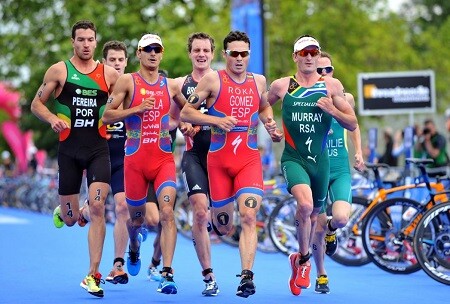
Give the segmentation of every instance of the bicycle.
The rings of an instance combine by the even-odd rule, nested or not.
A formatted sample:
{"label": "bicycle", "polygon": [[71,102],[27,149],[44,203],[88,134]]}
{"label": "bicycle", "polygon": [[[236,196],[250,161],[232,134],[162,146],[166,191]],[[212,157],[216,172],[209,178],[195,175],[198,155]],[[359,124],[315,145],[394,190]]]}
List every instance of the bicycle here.
{"label": "bicycle", "polygon": [[426,212],[419,221],[417,225],[413,241],[413,248],[419,264],[425,272],[428,275],[433,279],[443,284],[450,285],[450,202],[446,202],[435,206]]}
{"label": "bicycle", "polygon": [[[386,200],[381,200],[372,208],[365,213],[365,218],[362,228],[362,238],[363,246],[371,261],[381,269],[388,272],[396,274],[408,274],[420,270],[420,266],[414,253],[413,246],[413,239],[415,228],[425,212],[439,202],[448,200],[446,194],[432,194],[444,192],[445,186],[442,178],[437,178],[436,182],[431,182],[427,172],[426,165],[434,162],[430,159],[421,159],[407,158],[406,162],[415,166],[419,169],[420,175],[416,178],[412,184],[395,187],[389,190],[396,192],[408,190],[414,199],[404,196],[391,198]],[[420,199],[418,191],[422,191],[426,190],[424,199]]]}

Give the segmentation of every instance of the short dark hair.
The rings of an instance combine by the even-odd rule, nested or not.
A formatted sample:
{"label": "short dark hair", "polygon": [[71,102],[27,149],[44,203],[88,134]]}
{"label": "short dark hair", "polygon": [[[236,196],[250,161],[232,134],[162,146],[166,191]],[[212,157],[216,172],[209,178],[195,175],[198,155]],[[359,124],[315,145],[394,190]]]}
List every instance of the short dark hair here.
{"label": "short dark hair", "polygon": [[248,43],[250,49],[250,39],[246,33],[241,31],[231,31],[224,39],[223,44],[224,50],[226,50],[229,42],[230,43],[236,41],[242,41]]}
{"label": "short dark hair", "polygon": [[83,20],[76,22],[72,27],[72,38],[75,39],[76,30],[79,29],[90,29],[94,31],[96,38],[96,33],[97,31],[95,26],[94,23],[88,20]]}
{"label": "short dark hair", "polygon": [[209,35],[203,32],[198,32],[191,34],[188,38],[188,42],[187,46],[189,54],[192,50],[192,44],[195,39],[205,40],[209,40],[211,45],[211,51],[214,51],[215,49],[215,42],[213,38]]}
{"label": "short dark hair", "polygon": [[329,59],[331,64],[332,64],[332,58],[330,54],[326,52],[322,51],[320,54],[320,58],[327,58]]}
{"label": "short dark hair", "polygon": [[108,52],[109,50],[124,51],[125,55],[125,58],[128,58],[127,51],[127,49],[126,44],[120,41],[113,40],[105,43],[102,50],[103,58],[105,59],[107,58]]}

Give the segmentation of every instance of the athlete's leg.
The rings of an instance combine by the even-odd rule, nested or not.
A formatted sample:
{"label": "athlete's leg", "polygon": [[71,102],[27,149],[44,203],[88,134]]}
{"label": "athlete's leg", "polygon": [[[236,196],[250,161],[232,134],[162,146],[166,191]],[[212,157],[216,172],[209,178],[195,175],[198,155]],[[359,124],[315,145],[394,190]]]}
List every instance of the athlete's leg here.
{"label": "athlete's leg", "polygon": [[114,195],[116,222],[115,220],[113,235],[114,233],[114,257],[116,258],[121,257],[119,258],[124,258],[129,236],[128,237],[128,232],[126,224],[130,216],[127,205],[124,192],[119,192]]}
{"label": "athlete's leg", "polygon": [[262,197],[255,194],[244,193],[238,197],[237,200],[239,207],[239,211],[242,230],[240,235],[239,244],[240,253],[242,270],[252,270],[255,257],[256,253],[257,244],[256,221],[256,214],[258,213],[261,203]]}
{"label": "athlete's leg", "polygon": [[156,234],[155,238],[153,242],[153,251],[152,260],[148,268],[156,268],[160,264],[162,254],[160,242],[161,234],[161,228],[159,212],[156,202],[152,201],[147,201],[146,205],[146,209],[145,226],[148,230],[152,227],[156,227]]}
{"label": "athlete's leg", "polygon": [[311,217],[313,213],[313,201],[311,188],[306,184],[299,184],[292,187],[291,192],[295,198],[297,202],[297,207],[295,216],[297,228],[297,235],[299,246],[299,251],[302,256],[304,256],[308,254],[310,246],[310,241],[313,229],[312,228],[312,224]]}
{"label": "athlete's leg", "polygon": [[[192,232],[194,245],[195,250],[201,266],[203,270],[211,268],[211,263],[210,240],[207,228],[208,223],[210,214],[208,208],[209,202],[207,196],[203,193],[197,193],[190,196],[189,200],[192,206],[194,214],[194,219],[192,228]],[[209,280],[210,278],[215,279],[215,275],[211,272],[205,275],[205,280]]]}
{"label": "athlete's leg", "polygon": [[77,223],[79,216],[79,194],[73,194],[71,195],[59,195],[60,207],[60,217],[68,227],[72,226],[76,223]]}
{"label": "athlete's leg", "polygon": [[317,278],[321,275],[327,275],[325,268],[324,261],[325,250],[324,249],[325,243],[324,239],[326,230],[327,220],[327,216],[325,212],[319,214],[315,231],[312,242],[312,252],[316,266],[317,274]]}
{"label": "athlete's leg", "polygon": [[[334,230],[345,227],[349,219],[349,218],[351,211],[351,207],[350,203],[342,200],[341,200],[334,202],[332,208],[332,218],[329,224],[331,226],[332,230]],[[334,231],[330,231],[329,227],[327,227],[327,232],[329,233]]]}
{"label": "athlete's leg", "polygon": [[[177,233],[177,229],[175,224],[174,213],[174,206],[176,195],[176,190],[173,186],[169,186],[162,189],[158,196],[158,202],[160,209],[160,220],[162,227],[161,236],[160,240],[163,258],[163,267],[171,267],[176,244]],[[163,277],[166,274],[162,273]]]}
{"label": "athlete's leg", "polygon": [[108,183],[100,182],[94,182],[89,185],[89,206],[90,222],[88,236],[90,263],[90,269],[89,274],[93,275],[99,272],[99,267],[102,255],[104,241],[105,239],[106,226],[105,219],[105,203],[110,187]]}

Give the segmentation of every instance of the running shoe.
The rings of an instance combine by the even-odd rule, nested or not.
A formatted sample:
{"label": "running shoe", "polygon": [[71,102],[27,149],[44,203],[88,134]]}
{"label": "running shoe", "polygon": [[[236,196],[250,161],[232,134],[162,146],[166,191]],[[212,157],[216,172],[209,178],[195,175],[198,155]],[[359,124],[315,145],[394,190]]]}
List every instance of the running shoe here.
{"label": "running shoe", "polygon": [[96,275],[88,275],[84,278],[80,284],[81,287],[91,294],[97,297],[103,297],[104,293],[102,288],[100,288],[100,283],[104,284],[104,280],[101,279],[101,274],[99,273],[94,274]]}
{"label": "running shoe", "polygon": [[203,280],[205,283],[205,288],[202,293],[203,296],[217,296],[220,291],[218,287],[218,285],[216,281],[211,278],[208,280]]}
{"label": "running shoe", "polygon": [[321,275],[317,278],[316,279],[315,292],[318,293],[325,294],[329,294],[330,292],[330,290],[328,284],[328,277],[325,275]]}
{"label": "running shoe", "polygon": [[54,225],[56,228],[60,228],[64,226],[65,223],[64,222],[60,216],[61,210],[59,205],[54,209],[53,214],[53,221]]}
{"label": "running shoe", "polygon": [[140,253],[139,249],[135,252],[132,251],[130,247],[129,248],[129,249],[127,261],[127,268],[130,274],[130,275],[134,276],[138,275],[139,272],[141,267],[141,261],[139,257]]}
{"label": "running shoe", "polygon": [[249,296],[255,294],[256,290],[254,289],[256,288],[252,277],[247,275],[248,276],[243,276],[237,289],[236,295],[240,297],[248,298]]}
{"label": "running shoe", "polygon": [[84,227],[88,222],[88,219],[85,218],[83,214],[84,210],[89,207],[89,203],[87,199],[86,199],[82,207],[80,208],[79,213],[78,224],[80,227]]}
{"label": "running shoe", "polygon": [[335,233],[325,235],[325,245],[326,243],[325,253],[329,256],[331,256],[336,253],[338,245],[337,237],[336,236],[336,232],[333,232]]}
{"label": "running shoe", "polygon": [[298,271],[298,267],[296,265],[296,258],[298,255],[298,253],[291,253],[289,256],[289,264],[291,268],[291,275],[289,279],[289,288],[292,294],[296,296],[300,295],[301,291],[301,288],[296,285],[295,283]]}
{"label": "running shoe", "polygon": [[156,291],[164,294],[177,294],[177,287],[173,279],[173,274],[169,273],[166,276],[162,277],[162,278],[159,285]]}
{"label": "running shoe", "polygon": [[109,274],[106,278],[105,280],[110,283],[115,284],[127,284],[128,282],[128,277],[127,273],[123,270],[123,266],[121,265],[117,265]]}
{"label": "running shoe", "polygon": [[148,230],[146,228],[142,227],[141,227],[139,232],[138,234],[138,238],[141,243],[146,241],[148,234]]}
{"label": "running shoe", "polygon": [[301,288],[306,289],[310,287],[311,286],[310,279],[311,264],[309,260],[308,261],[300,265],[297,269],[297,274],[295,280],[295,285]]}
{"label": "running shoe", "polygon": [[149,280],[151,281],[155,281],[160,282],[162,278],[162,277],[159,271],[156,267],[149,267],[147,271],[147,275]]}

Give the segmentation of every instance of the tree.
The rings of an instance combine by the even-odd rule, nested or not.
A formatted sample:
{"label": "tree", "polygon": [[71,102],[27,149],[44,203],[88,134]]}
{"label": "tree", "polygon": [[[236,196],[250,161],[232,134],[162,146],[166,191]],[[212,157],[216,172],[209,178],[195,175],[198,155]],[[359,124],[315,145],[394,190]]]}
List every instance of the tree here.
{"label": "tree", "polygon": [[124,41],[129,47],[129,63],[127,71],[135,71],[138,64],[134,56],[139,38],[145,33],[154,32],[161,35],[165,48],[164,58],[160,66],[168,71],[171,78],[189,73],[192,65],[187,57],[186,43],[188,34],[197,31],[206,31],[215,37],[217,44],[230,30],[229,13],[219,17],[222,11],[229,11],[229,1],[201,0],[154,1],[142,0],[114,0],[103,2],[92,0],[79,1],[59,0],[42,1],[38,0],[5,0],[0,3],[0,14],[2,18],[2,29],[0,33],[0,45],[2,45],[2,54],[7,54],[0,62],[0,79],[7,79],[15,84],[23,94],[23,115],[21,121],[22,129],[34,129],[36,147],[46,149],[51,157],[56,154],[57,140],[54,132],[30,113],[30,104],[47,68],[52,64],[71,57],[72,53],[71,36],[71,27],[77,20],[88,19],[95,22],[98,33],[98,43],[96,57],[101,60],[101,50],[103,43],[112,39]]}

